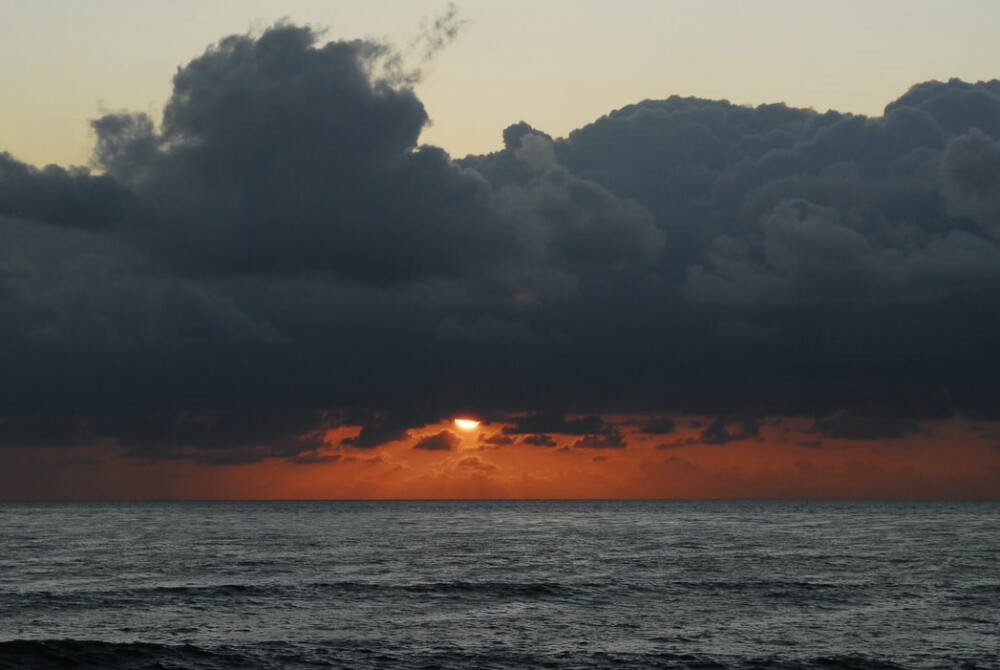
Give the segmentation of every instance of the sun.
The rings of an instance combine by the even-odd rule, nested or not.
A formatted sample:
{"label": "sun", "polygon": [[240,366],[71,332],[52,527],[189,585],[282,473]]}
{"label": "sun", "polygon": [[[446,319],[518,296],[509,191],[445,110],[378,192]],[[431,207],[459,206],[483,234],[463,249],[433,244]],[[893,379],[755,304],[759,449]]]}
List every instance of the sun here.
{"label": "sun", "polygon": [[455,424],[460,429],[468,431],[476,429],[481,423],[477,420],[466,418],[457,418],[453,420]]}

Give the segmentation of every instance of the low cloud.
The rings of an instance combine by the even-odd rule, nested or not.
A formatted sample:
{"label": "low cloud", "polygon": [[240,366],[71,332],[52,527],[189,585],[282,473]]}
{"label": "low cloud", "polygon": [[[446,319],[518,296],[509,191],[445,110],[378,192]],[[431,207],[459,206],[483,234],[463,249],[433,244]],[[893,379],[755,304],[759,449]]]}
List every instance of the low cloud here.
{"label": "low cloud", "polygon": [[588,435],[572,443],[574,448],[593,449],[622,449],[628,446],[623,437],[617,430],[604,435]]}
{"label": "low cloud", "polygon": [[479,441],[482,444],[489,445],[495,447],[508,446],[514,444],[514,438],[504,435],[501,433],[495,433],[490,435],[480,434]]}
{"label": "low cloud", "polygon": [[700,438],[703,443],[709,445],[722,445],[733,442],[759,438],[760,434],[760,425],[756,419],[746,418],[734,421],[728,421],[722,418],[718,418],[701,432]]}
{"label": "low cloud", "polygon": [[463,459],[458,462],[458,466],[461,468],[467,468],[485,472],[498,470],[498,468],[494,465],[484,461],[475,456],[471,456]]}
{"label": "low cloud", "polygon": [[417,441],[413,448],[420,450],[443,451],[449,451],[455,449],[461,441],[459,437],[450,431],[445,430],[436,434],[425,437]]}
{"label": "low cloud", "polygon": [[675,432],[676,428],[676,423],[673,419],[667,418],[659,418],[640,425],[640,432],[644,434],[653,435],[662,435]]}
{"label": "low cloud", "polygon": [[521,443],[538,447],[555,447],[557,443],[547,434],[535,434],[531,435],[528,435],[521,438]]}

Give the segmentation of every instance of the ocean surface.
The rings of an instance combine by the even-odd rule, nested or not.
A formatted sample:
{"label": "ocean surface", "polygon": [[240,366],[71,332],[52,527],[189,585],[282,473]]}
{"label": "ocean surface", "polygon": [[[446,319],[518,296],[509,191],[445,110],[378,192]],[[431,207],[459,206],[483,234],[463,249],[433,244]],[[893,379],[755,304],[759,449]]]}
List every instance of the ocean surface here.
{"label": "ocean surface", "polygon": [[434,502],[0,503],[0,668],[349,668],[702,668],[1000,668],[1000,503],[580,501]]}

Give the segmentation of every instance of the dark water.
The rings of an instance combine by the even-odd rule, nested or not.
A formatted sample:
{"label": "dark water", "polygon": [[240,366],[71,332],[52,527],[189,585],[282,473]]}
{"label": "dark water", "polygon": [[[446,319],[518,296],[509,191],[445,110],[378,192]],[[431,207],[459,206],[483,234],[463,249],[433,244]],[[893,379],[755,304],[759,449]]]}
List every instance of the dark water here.
{"label": "dark water", "polygon": [[582,502],[304,502],[292,503],[0,504],[0,668],[705,668],[1000,668],[1000,503]]}

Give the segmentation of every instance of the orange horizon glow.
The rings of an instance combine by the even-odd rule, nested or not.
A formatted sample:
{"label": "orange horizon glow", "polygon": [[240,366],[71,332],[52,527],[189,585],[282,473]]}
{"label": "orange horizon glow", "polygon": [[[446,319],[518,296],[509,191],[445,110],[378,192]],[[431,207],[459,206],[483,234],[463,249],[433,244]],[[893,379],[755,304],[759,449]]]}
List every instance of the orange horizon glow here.
{"label": "orange horizon glow", "polygon": [[[460,425],[455,419],[410,430],[405,438],[369,449],[345,445],[342,440],[359,434],[359,426],[342,426],[325,433],[324,446],[293,461],[274,457],[252,462],[215,465],[204,461],[219,454],[195,452],[174,460],[139,460],[108,444],[80,448],[0,449],[0,499],[619,499],[642,498],[687,499],[1000,499],[1000,422],[973,425],[960,419],[922,423],[918,432],[895,439],[865,440],[821,438],[809,432],[811,420],[777,417],[761,421],[760,435],[714,445],[699,441],[706,417],[676,417],[677,429],[669,434],[644,434],[639,428],[649,417],[605,417],[622,435],[623,448],[577,435],[551,434],[548,440],[531,440],[512,431],[512,424],[492,423],[452,432],[447,429]],[[416,449],[421,439],[448,434],[449,449]]]}

